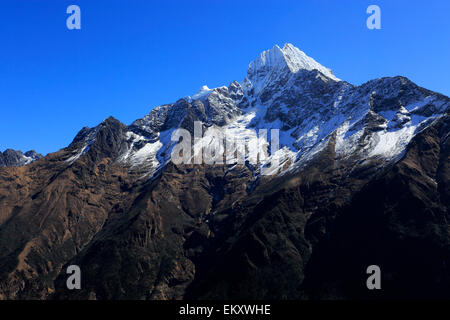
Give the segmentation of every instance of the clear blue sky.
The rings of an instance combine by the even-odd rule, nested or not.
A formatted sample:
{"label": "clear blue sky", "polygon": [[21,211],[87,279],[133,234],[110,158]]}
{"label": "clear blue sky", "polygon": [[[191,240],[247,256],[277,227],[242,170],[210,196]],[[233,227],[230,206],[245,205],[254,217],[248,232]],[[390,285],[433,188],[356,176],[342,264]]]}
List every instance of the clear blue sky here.
{"label": "clear blue sky", "polygon": [[[248,63],[264,50],[289,41],[322,64],[332,69],[337,76],[354,84],[360,84],[377,77],[403,75],[420,85],[450,96],[450,0],[415,1],[411,0],[294,0],[290,1],[276,0],[202,0],[170,1],[128,0],[0,0],[0,150],[11,148],[25,150],[34,149],[44,154],[55,151],[68,145],[83,126],[94,126],[111,115],[127,124],[147,114],[154,106],[175,101],[184,96],[194,94],[204,83],[211,87],[226,85],[233,80],[241,81],[245,76]],[[371,4],[380,5],[382,15],[382,30],[369,30],[366,26],[366,8]],[[81,7],[82,29],[69,31],[66,27],[66,9],[71,3]]]}

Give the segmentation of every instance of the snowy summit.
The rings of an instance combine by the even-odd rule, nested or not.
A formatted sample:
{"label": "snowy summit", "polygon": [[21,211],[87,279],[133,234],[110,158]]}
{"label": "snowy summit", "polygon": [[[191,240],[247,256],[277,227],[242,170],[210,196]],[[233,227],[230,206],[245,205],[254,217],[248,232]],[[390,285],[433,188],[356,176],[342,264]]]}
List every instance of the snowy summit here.
{"label": "snowy summit", "polygon": [[296,73],[300,70],[309,70],[307,71],[317,70],[326,76],[336,81],[340,81],[333,73],[331,70],[323,66],[307,55],[296,47],[289,43],[287,43],[281,48],[276,44],[272,49],[263,51],[257,59],[250,63],[248,71],[248,75],[253,75],[263,71],[264,70],[281,70],[287,66],[292,73]]}

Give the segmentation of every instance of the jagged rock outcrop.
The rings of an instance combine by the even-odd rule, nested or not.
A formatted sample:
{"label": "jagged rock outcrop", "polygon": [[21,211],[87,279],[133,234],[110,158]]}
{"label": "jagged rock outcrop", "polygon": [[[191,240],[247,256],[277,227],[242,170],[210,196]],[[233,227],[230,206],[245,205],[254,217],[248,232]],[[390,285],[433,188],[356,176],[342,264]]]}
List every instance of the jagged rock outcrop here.
{"label": "jagged rock outcrop", "polygon": [[7,166],[21,166],[26,165],[43,157],[42,155],[33,150],[28,151],[24,153],[23,152],[10,149],[6,149],[2,154],[0,151],[0,167]]}

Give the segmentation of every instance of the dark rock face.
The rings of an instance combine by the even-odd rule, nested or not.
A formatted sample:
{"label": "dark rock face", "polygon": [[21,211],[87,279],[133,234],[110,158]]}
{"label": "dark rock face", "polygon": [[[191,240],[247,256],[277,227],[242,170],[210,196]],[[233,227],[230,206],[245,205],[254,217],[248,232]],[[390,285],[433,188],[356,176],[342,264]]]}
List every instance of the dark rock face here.
{"label": "dark rock face", "polygon": [[12,150],[13,149],[8,149],[1,153],[0,151],[0,167],[7,166],[21,166],[26,165],[43,157],[42,155],[33,150],[25,152],[25,154],[20,151]]}
{"label": "dark rock face", "polygon": [[[448,288],[450,281],[450,260],[449,211],[449,195],[448,191],[450,146],[448,136],[449,116],[419,134],[412,142],[404,158],[392,167],[382,172],[355,194],[351,201],[337,211],[335,221],[330,226],[331,236],[320,241],[312,255],[305,277],[304,289],[314,298],[323,298],[450,299]],[[383,273],[382,292],[370,292],[364,287],[365,267],[374,264],[379,265]]]}
{"label": "dark rock face", "polygon": [[[137,186],[127,171],[116,166],[107,159],[85,157],[67,169],[59,168],[55,157],[29,166],[28,173],[15,178],[15,183],[26,184],[27,179],[32,179],[32,190],[4,193],[10,171],[2,171],[2,198],[13,203],[13,195],[22,199],[32,196],[6,213],[7,202],[3,201],[0,233],[2,246],[2,293],[4,298],[101,299],[258,299],[449,298],[447,289],[450,284],[448,265],[450,261],[448,224],[449,158],[448,129],[450,124],[448,116],[427,129],[414,139],[404,157],[396,164],[381,171],[355,170],[348,177],[343,163],[333,168],[334,158],[331,148],[322,152],[315,162],[301,172],[260,183],[253,192],[247,193],[252,173],[244,166],[229,172],[226,167],[169,166],[158,179]],[[380,265],[383,275],[383,292],[369,292],[365,287],[365,269],[372,264]],[[65,265],[80,264],[83,276],[83,290],[70,291],[65,288]],[[16,238],[13,233],[28,220],[25,237]]]}
{"label": "dark rock face", "polygon": [[[241,84],[233,82],[227,87],[202,90],[200,94],[157,107],[150,114],[128,126],[110,117],[94,128],[83,128],[68,147],[25,166],[21,159],[38,159],[40,155],[6,150],[0,156],[0,299],[376,299],[429,298],[449,299],[450,276],[450,208],[449,98],[419,87],[403,77],[377,79],[357,87],[335,78],[330,71],[303,55],[285,56],[294,48],[287,46],[269,53],[249,66],[248,79]],[[203,127],[242,126],[243,116],[253,116],[248,127],[261,128],[264,122],[275,123],[288,133],[298,157],[285,164],[290,169],[271,176],[262,176],[248,161],[243,165],[176,165],[166,159],[171,150],[170,133],[179,127],[193,132],[193,121],[201,121]],[[366,267],[379,265],[382,273],[382,291],[369,291],[366,287]],[[74,264],[80,266],[82,273],[82,290],[66,289],[66,267]],[[305,162],[302,158],[310,150],[316,150]],[[396,157],[385,155],[393,149]]]}

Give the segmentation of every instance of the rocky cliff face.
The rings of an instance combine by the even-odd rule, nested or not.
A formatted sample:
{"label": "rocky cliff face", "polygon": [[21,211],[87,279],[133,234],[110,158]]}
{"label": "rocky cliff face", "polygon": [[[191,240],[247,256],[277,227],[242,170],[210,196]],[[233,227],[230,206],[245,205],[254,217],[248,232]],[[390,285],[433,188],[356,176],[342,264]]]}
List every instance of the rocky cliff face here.
{"label": "rocky cliff face", "polygon": [[[0,299],[156,299],[243,298],[249,299],[370,298],[435,297],[448,298],[450,256],[449,213],[449,98],[419,87],[404,77],[381,78],[356,86],[336,78],[332,72],[288,43],[264,52],[250,64],[247,77],[240,83],[233,81],[229,86],[210,89],[205,86],[195,95],[155,108],[146,116],[128,126],[110,117],[94,128],[83,128],[68,147],[36,161],[8,163],[0,157],[0,186]],[[234,163],[215,165],[173,164],[169,158],[175,143],[170,139],[173,131],[181,127],[193,133],[194,121],[200,121],[203,130],[217,129],[227,137],[244,136],[260,129],[280,129],[280,148],[256,164],[251,164],[246,154],[244,164]],[[379,265],[383,273],[383,293],[369,291],[365,287],[366,267],[373,264]],[[82,290],[69,291],[65,285],[65,268],[72,264],[80,265],[83,277]],[[271,174],[261,176],[261,169],[268,166]],[[272,166],[275,158],[280,160],[278,166]]]}
{"label": "rocky cliff face", "polygon": [[24,153],[23,152],[10,149],[6,149],[2,154],[0,151],[0,167],[9,166],[22,166],[27,165],[43,157],[42,155],[33,150],[28,151]]}

